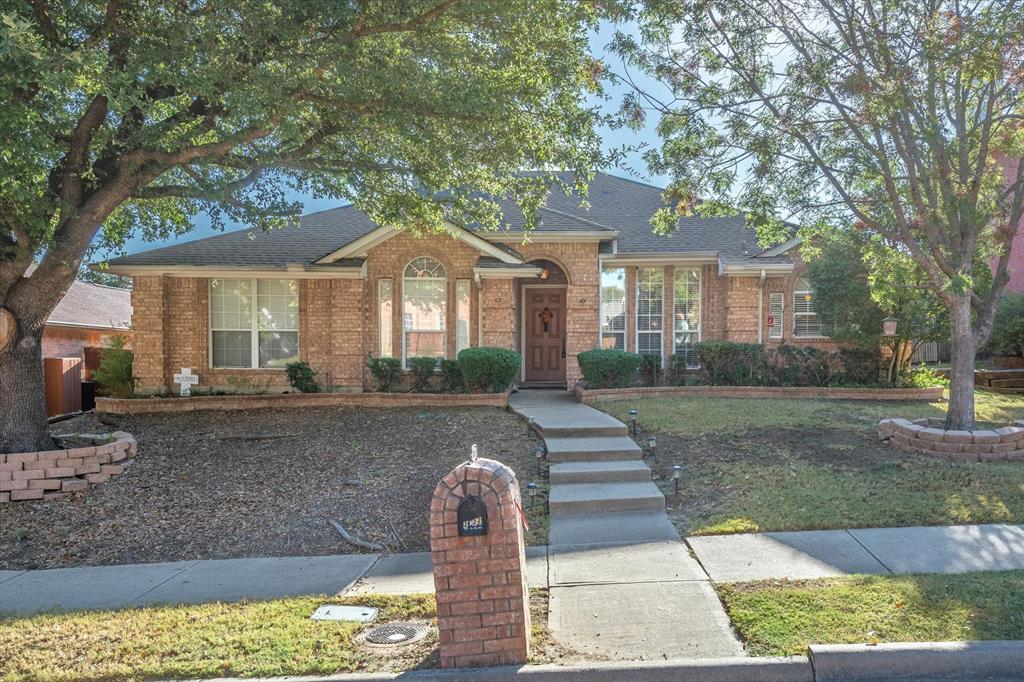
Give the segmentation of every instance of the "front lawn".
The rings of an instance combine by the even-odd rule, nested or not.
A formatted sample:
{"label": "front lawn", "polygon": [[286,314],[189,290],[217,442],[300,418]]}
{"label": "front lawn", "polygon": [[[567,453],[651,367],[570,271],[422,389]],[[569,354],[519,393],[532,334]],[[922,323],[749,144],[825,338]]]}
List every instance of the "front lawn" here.
{"label": "front lawn", "polygon": [[[433,595],[384,596],[366,595],[355,597],[306,597],[242,603],[152,607],[136,609],[44,615],[15,619],[0,619],[0,678],[3,682],[79,680],[122,680],[225,677],[256,677],[394,671],[434,667],[438,664],[435,603]],[[310,614],[324,603],[369,605],[381,608],[376,624],[397,620],[420,622],[429,626],[429,634],[423,641],[404,647],[377,649],[362,646],[359,636],[366,626],[355,622],[311,621]],[[533,663],[567,662],[578,658],[550,639],[547,629],[547,590],[532,590]]]}
{"label": "front lawn", "polygon": [[[1001,522],[1024,523],[1024,462],[961,463],[906,453],[877,441],[877,420],[886,417],[941,417],[944,412],[944,403],[698,398],[639,399],[598,405],[624,421],[631,407],[639,409],[640,444],[649,433],[658,435],[658,463],[650,462],[668,499],[669,515],[683,534],[709,534],[738,532]],[[1003,424],[1024,418],[1024,398],[977,392],[978,420]],[[684,472],[679,496],[674,496],[670,476],[673,464],[682,464]]]}
{"label": "front lawn", "polygon": [[763,656],[803,655],[810,644],[877,643],[923,641],[1010,640],[1024,639],[1024,571],[953,575],[861,576],[794,582],[780,581],[720,584],[716,586],[734,626],[752,655]]}
{"label": "front lawn", "polygon": [[[534,444],[523,421],[506,411],[490,407],[428,408],[391,408],[319,407],[125,416],[103,424],[93,414],[52,425],[56,433],[107,431],[118,427],[134,434],[140,447],[124,474],[71,498],[49,502],[0,505],[0,568],[20,569],[259,556],[319,555],[362,551],[344,542],[327,521],[333,517],[360,538],[388,545],[394,551],[429,550],[427,526],[430,498],[437,481],[470,455],[470,446],[477,443],[481,457],[497,458],[517,472],[522,486],[537,477]],[[546,543],[546,505],[540,503],[527,510],[531,529],[526,541],[531,544]]]}

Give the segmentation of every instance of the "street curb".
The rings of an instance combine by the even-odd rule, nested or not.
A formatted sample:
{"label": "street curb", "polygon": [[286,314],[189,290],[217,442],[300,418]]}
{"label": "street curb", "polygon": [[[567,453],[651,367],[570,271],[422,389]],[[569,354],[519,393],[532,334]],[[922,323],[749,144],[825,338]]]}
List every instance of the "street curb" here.
{"label": "street curb", "polygon": [[[310,676],[263,678],[261,682],[371,682],[397,679],[430,682],[441,682],[469,680],[487,682],[554,679],[573,682],[618,682],[625,679],[646,682],[813,682],[813,674],[809,660],[803,656],[783,658],[750,658],[686,659],[652,662],[613,662],[576,665],[533,665],[441,670],[416,670],[403,673],[347,674],[324,677]],[[219,682],[241,682],[234,678],[222,678]]]}
{"label": "street curb", "polygon": [[989,679],[1018,680],[1024,678],[1024,641],[974,641],[970,642],[934,642],[867,645],[813,645],[809,647],[815,682],[873,682],[883,680],[966,680]]}

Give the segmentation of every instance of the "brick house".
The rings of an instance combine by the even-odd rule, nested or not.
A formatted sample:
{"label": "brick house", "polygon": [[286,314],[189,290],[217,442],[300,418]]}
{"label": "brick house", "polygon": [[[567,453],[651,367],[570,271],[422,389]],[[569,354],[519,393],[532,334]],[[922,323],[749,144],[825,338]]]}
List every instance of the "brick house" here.
{"label": "brick house", "polygon": [[524,358],[521,383],[571,386],[580,377],[577,353],[600,346],[665,356],[690,352],[698,339],[771,343],[830,344],[821,332],[794,242],[760,250],[755,233],[738,217],[682,219],[674,236],[654,236],[648,220],[663,203],[660,188],[601,173],[591,182],[586,208],[576,197],[554,192],[540,212],[540,224],[524,243],[522,214],[512,205],[504,206],[505,229],[493,233],[450,225],[447,233],[422,236],[375,225],[352,205],[303,216],[295,226],[253,235],[243,230],[112,259],[109,271],[133,277],[132,300],[136,374],[142,391],[171,390],[173,374],[185,366],[200,375],[200,386],[225,387],[229,376],[249,377],[285,388],[284,364],[297,359],[308,361],[324,383],[357,391],[371,386],[365,363],[369,355],[405,358],[416,356],[453,357],[470,346],[498,346],[518,350]]}

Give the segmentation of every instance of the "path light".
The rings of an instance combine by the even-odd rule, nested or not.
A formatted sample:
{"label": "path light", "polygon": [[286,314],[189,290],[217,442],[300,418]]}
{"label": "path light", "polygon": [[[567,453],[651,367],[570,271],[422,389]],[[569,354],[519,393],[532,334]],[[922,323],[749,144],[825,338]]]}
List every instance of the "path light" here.
{"label": "path light", "polygon": [[648,449],[653,460],[657,463],[656,447],[657,443],[655,435],[651,435],[646,438]]}
{"label": "path light", "polygon": [[681,465],[674,465],[672,469],[672,477],[674,484],[674,491],[677,498],[679,494],[679,487],[683,469]]}
{"label": "path light", "polygon": [[629,413],[631,422],[630,432],[633,436],[637,435],[637,425],[638,409],[630,409]]}
{"label": "path light", "polygon": [[538,473],[542,473],[542,460],[545,453],[544,446],[538,445],[534,448],[534,452],[536,460]]}
{"label": "path light", "polygon": [[538,491],[539,485],[534,482],[529,482],[526,487],[527,487],[527,492],[529,499],[529,507],[533,508],[534,500]]}
{"label": "path light", "polygon": [[535,431],[536,427],[536,422],[535,417],[531,416],[528,419],[528,433]]}
{"label": "path light", "polygon": [[883,319],[883,336],[889,337],[893,337],[897,335],[898,318],[891,315]]}

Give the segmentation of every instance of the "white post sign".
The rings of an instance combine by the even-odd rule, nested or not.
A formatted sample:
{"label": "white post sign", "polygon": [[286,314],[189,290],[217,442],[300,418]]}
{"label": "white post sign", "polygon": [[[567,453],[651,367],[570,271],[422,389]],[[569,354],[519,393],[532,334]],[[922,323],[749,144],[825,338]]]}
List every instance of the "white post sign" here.
{"label": "white post sign", "polygon": [[180,373],[173,375],[174,383],[180,384],[180,395],[183,397],[188,397],[191,393],[191,384],[199,384],[199,376],[192,374],[191,368],[181,368]]}

